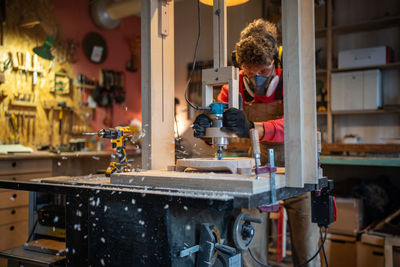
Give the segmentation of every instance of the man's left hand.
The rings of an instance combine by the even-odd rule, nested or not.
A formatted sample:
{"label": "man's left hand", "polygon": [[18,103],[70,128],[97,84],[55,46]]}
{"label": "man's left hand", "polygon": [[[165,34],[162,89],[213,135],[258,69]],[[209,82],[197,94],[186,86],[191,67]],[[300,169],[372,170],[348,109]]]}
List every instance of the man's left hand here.
{"label": "man's left hand", "polygon": [[222,130],[231,131],[235,133],[240,137],[250,138],[249,137],[249,130],[254,127],[254,123],[250,121],[248,121],[244,111],[234,108],[230,108],[224,112],[223,115],[223,125]]}

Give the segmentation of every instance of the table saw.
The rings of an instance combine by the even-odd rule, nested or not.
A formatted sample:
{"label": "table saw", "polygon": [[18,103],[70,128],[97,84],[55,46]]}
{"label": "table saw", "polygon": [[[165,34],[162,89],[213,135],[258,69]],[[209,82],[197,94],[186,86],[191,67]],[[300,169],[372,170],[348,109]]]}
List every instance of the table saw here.
{"label": "table saw", "polygon": [[[118,179],[118,175],[107,177],[94,175],[70,177],[65,176],[34,179],[30,181],[18,181],[0,180],[0,187],[19,190],[42,192],[47,192],[66,195],[66,253],[68,266],[80,266],[84,265],[103,266],[195,266],[198,252],[191,252],[191,248],[200,245],[200,229],[203,224],[211,224],[216,226],[219,230],[220,237],[226,245],[234,248],[232,225],[242,209],[250,209],[271,203],[271,195],[267,187],[264,191],[252,192],[239,192],[233,188],[224,188],[220,190],[203,190],[196,188],[171,188],[143,183],[143,185],[134,184],[110,184],[110,179]],[[305,184],[304,188],[291,188],[279,186],[279,181],[276,192],[278,200],[285,199],[310,191],[316,190],[327,186],[327,178],[320,178],[318,184]],[[223,266],[217,264],[213,266]]]}

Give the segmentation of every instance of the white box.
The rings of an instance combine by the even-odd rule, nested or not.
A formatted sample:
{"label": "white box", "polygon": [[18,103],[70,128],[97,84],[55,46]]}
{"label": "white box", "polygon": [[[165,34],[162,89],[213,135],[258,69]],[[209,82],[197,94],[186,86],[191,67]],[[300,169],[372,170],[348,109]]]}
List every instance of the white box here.
{"label": "white box", "polygon": [[377,47],[373,47],[360,49],[348,50],[339,51],[338,56],[338,68],[347,68],[362,67],[367,66],[388,64],[390,60],[390,51],[388,46],[379,46]]}
{"label": "white box", "polygon": [[333,73],[332,76],[331,101],[331,110],[334,111],[368,110],[375,110],[381,108],[382,104],[382,96],[381,92],[382,88],[381,84],[381,73],[379,69],[365,71],[349,72]]}

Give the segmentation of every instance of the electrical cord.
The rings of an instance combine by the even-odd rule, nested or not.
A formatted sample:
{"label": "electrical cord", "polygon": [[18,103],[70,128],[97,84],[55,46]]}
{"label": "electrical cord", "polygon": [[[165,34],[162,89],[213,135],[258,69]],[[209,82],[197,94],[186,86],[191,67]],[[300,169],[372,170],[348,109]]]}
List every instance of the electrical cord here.
{"label": "electrical cord", "polygon": [[[325,263],[326,267],[328,267],[328,262],[324,246],[322,246],[322,249]],[[320,226],[320,234],[322,237],[322,229]],[[325,238],[326,240],[326,237]]]}
{"label": "electrical cord", "polygon": [[29,243],[30,242],[36,228],[38,221],[38,216],[35,221],[34,225],[30,233],[29,234],[28,238],[26,243]]}
{"label": "electrical cord", "polygon": [[200,0],[197,0],[197,6],[198,10],[197,14],[198,16],[198,35],[195,47],[195,50],[193,58],[192,68],[190,73],[189,78],[186,84],[184,92],[184,96],[186,101],[189,105],[191,107],[196,110],[209,110],[209,108],[203,108],[193,104],[194,103],[191,103],[187,96],[187,93],[195,68],[197,57],[199,42],[201,34],[201,26],[200,7]]}
{"label": "electrical cord", "polygon": [[[309,263],[317,257],[321,250],[322,249],[324,248],[324,244],[326,240],[328,232],[328,227],[325,227],[325,235],[323,238],[322,231],[322,226],[320,226],[320,232],[321,244],[317,252],[308,260],[302,264],[295,267],[300,267],[304,266]],[[327,264],[327,261],[326,262]]]}
{"label": "electrical cord", "polygon": [[266,267],[272,267],[271,265],[265,264],[259,261],[253,254],[250,248],[248,248],[248,250],[253,260],[259,264],[260,265]]}
{"label": "electrical cord", "polygon": [[[309,263],[317,257],[321,250],[322,249],[324,257],[324,260],[326,264],[326,267],[328,267],[328,263],[324,247],[325,239],[326,241],[328,228],[329,227],[325,227],[325,236],[323,236],[322,231],[322,226],[319,227],[320,234],[321,244],[318,250],[312,257],[302,264],[295,267],[300,267],[304,266]],[[259,264],[260,265],[266,267],[272,267],[271,265],[265,264],[261,262],[255,257],[249,247],[248,250],[253,260]]]}

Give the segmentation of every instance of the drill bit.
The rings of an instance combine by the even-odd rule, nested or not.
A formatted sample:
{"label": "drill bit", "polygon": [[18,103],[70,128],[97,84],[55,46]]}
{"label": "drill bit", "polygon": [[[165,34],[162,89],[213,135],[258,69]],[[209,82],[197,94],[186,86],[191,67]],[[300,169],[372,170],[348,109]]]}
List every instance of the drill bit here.
{"label": "drill bit", "polygon": [[218,146],[217,156],[218,160],[222,160],[222,152],[223,154],[222,146]]}
{"label": "drill bit", "polygon": [[93,136],[91,135],[96,135],[99,133],[92,132],[88,132],[86,133],[82,133],[82,135],[88,135]]}

